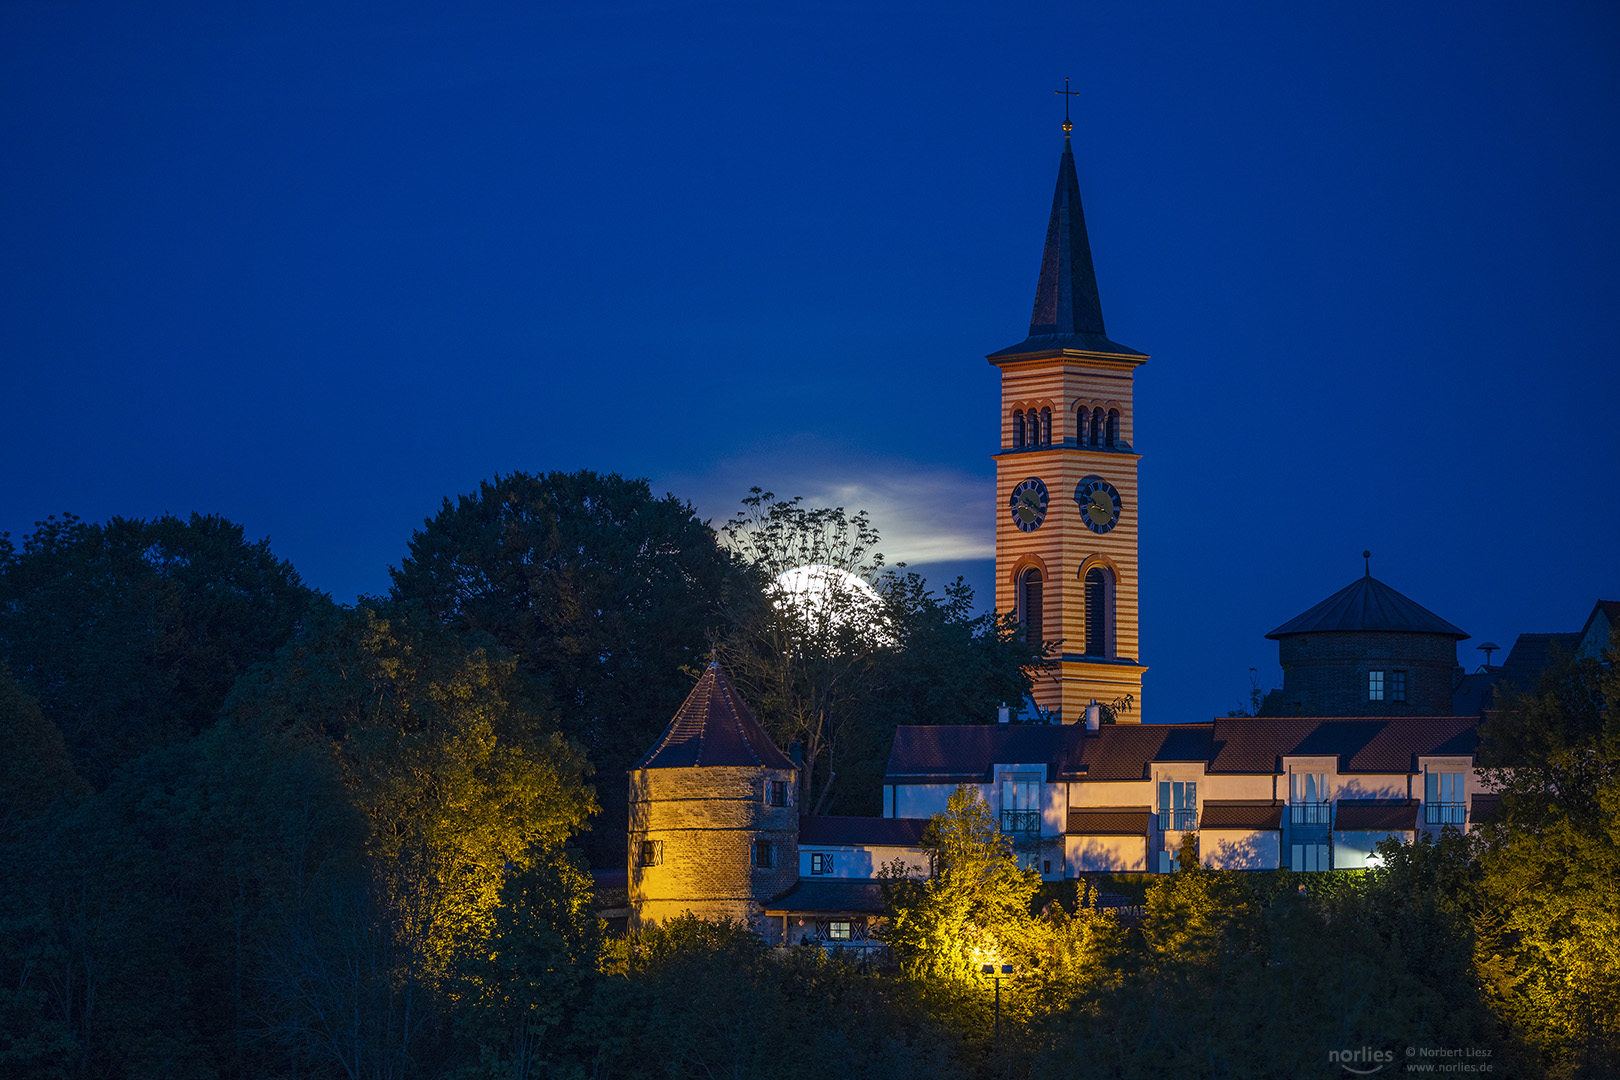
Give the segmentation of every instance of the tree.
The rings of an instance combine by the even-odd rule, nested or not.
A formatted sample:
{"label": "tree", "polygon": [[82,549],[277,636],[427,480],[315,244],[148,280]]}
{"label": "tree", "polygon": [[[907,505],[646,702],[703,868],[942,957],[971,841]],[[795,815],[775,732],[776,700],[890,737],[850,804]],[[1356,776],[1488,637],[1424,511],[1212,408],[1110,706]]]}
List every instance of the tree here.
{"label": "tree", "polygon": [[1547,674],[1532,694],[1505,693],[1483,730],[1482,763],[1502,795],[1502,820],[1482,831],[1479,910],[1475,916],[1479,964],[1497,1011],[1538,1050],[1553,1076],[1606,1075],[1620,1058],[1620,663],[1620,634],[1615,634],[1602,660],[1571,661]]}
{"label": "tree", "polygon": [[78,771],[99,788],[107,785],[117,767],[148,750],[185,739],[211,726],[237,675],[272,656],[323,598],[305,586],[289,564],[272,556],[268,541],[248,542],[241,527],[218,516],[164,517],[148,521],[115,517],[98,526],[69,514],[39,523],[19,552],[8,542],[0,546],[0,656],[64,736]]}
{"label": "tree", "polygon": [[652,743],[677,710],[707,656],[709,635],[732,576],[732,560],[689,504],[670,496],[655,498],[645,480],[586,472],[500,475],[440,509],[410,540],[409,554],[392,573],[394,599],[419,603],[445,625],[488,635],[513,654],[534,698],[546,699],[602,777],[601,793],[606,811],[588,846],[594,861],[622,866],[628,817],[625,771]]}

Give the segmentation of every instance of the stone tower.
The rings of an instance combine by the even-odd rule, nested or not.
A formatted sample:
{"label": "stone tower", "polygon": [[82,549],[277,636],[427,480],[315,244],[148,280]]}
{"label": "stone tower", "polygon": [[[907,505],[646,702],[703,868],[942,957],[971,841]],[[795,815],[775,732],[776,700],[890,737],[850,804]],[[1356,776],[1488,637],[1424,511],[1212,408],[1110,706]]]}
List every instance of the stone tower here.
{"label": "stone tower", "polygon": [[629,772],[629,927],[664,921],[688,911],[705,920],[732,919],[752,923],[766,902],[789,890],[798,880],[798,808],[794,805],[797,775],[793,763],[775,746],[717,664],[711,663],[655,745]]}
{"label": "stone tower", "polygon": [[1284,685],[1268,696],[1260,714],[1328,717],[1450,716],[1453,712],[1453,691],[1459,672],[1455,644],[1470,635],[1372,576],[1367,574],[1266,635],[1278,642]]}
{"label": "stone tower", "polygon": [[1133,708],[1119,715],[1120,722],[1141,722],[1143,664],[1139,663],[1138,461],[1132,392],[1134,371],[1148,356],[1109,340],[1105,330],[1067,125],[1029,332],[1025,340],[987,357],[1001,372],[1000,446],[997,454],[996,608],[1017,613],[1032,638],[1063,641],[1057,673],[1034,689],[1035,703],[1069,723],[1080,721],[1090,700],[1106,703],[1131,695]]}

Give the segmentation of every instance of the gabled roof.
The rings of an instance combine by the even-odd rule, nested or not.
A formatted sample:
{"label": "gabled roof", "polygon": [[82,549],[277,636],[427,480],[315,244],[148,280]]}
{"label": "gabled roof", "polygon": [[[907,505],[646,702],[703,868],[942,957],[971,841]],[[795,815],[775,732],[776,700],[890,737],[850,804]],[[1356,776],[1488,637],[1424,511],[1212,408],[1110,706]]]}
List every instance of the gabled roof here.
{"label": "gabled roof", "polygon": [[800,819],[799,846],[833,845],[844,846],[890,846],[919,847],[930,819],[838,816],[813,816]]}
{"label": "gabled roof", "polygon": [[1148,806],[1122,806],[1118,807],[1099,807],[1073,808],[1069,810],[1066,833],[1070,835],[1120,835],[1147,836],[1151,823],[1151,812]]}
{"label": "gabled roof", "polygon": [[1245,717],[1215,719],[1211,739],[1213,751],[1208,768],[1211,773],[1277,773],[1282,767],[1282,758],[1292,756],[1336,756],[1340,773],[1401,773],[1414,771],[1418,756],[1473,755],[1478,742],[1477,717],[1365,718],[1264,718]]}
{"label": "gabled roof", "polygon": [[1074,351],[1143,359],[1145,355],[1107,339],[1070,139],[1066,134],[1046,238],[1029,333],[1025,341],[991,354],[991,361],[1011,356],[1062,351]]}
{"label": "gabled roof", "polygon": [[1416,831],[1419,802],[1405,799],[1340,799],[1335,812],[1334,829],[1342,831]]}
{"label": "gabled roof", "polygon": [[1496,680],[1513,686],[1522,692],[1534,692],[1542,673],[1557,661],[1572,658],[1581,644],[1582,634],[1578,632],[1565,633],[1521,633],[1497,673]]}
{"label": "gabled roof", "polygon": [[763,905],[765,914],[802,913],[841,914],[876,914],[886,910],[881,883],[853,880],[801,879],[796,886],[780,897]]}
{"label": "gabled roof", "polygon": [[1089,735],[1083,725],[983,725],[899,726],[896,731],[887,772],[890,778],[921,782],[984,782],[995,764],[1045,764],[1048,781],[1077,778],[1097,780],[1130,780],[1146,778],[1150,761],[1206,761],[1209,755],[1209,723],[1184,725],[1108,725]]}
{"label": "gabled roof", "polygon": [[1204,802],[1200,812],[1200,828],[1235,828],[1261,830],[1280,830],[1284,804],[1274,800],[1209,800]]}
{"label": "gabled roof", "polygon": [[794,769],[793,763],[776,747],[717,664],[711,663],[652,749],[631,768],[635,770],[661,768],[745,766]]}
{"label": "gabled roof", "polygon": [[1440,634],[1461,640],[1472,636],[1402,594],[1367,574],[1264,636],[1274,639],[1293,634],[1347,631],[1371,631]]}

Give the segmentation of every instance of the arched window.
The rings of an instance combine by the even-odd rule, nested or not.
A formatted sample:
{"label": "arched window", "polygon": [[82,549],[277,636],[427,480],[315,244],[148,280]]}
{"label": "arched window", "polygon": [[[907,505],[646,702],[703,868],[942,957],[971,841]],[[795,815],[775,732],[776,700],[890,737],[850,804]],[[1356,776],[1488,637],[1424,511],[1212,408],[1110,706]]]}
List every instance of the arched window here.
{"label": "arched window", "polygon": [[1101,446],[1102,442],[1104,423],[1104,412],[1099,406],[1093,410],[1091,417],[1090,441],[1092,446]]}
{"label": "arched window", "polygon": [[1022,448],[1025,444],[1025,418],[1022,410],[1015,410],[1013,414],[1013,448]]}
{"label": "arched window", "polygon": [[1039,568],[1030,568],[1020,574],[1018,588],[1018,615],[1024,626],[1026,639],[1030,646],[1038,649],[1043,641],[1043,578]]}
{"label": "arched window", "polygon": [[1094,567],[1086,573],[1084,581],[1085,621],[1085,654],[1092,656],[1106,656],[1106,590],[1104,574],[1102,568]]}
{"label": "arched window", "polygon": [[1111,447],[1117,446],[1119,436],[1120,412],[1116,409],[1110,409],[1107,414],[1106,429],[1106,446]]}
{"label": "arched window", "polygon": [[1051,444],[1051,408],[1043,407],[1040,414],[1040,444],[1044,446]]}

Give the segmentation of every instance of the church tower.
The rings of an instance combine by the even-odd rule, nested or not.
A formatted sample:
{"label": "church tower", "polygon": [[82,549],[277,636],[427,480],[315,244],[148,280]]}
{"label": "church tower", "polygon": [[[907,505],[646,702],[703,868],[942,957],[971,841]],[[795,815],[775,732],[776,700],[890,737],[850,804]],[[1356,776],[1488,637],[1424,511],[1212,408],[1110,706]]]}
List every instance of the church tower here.
{"label": "church tower", "polygon": [[1131,707],[1116,714],[1122,724],[1142,721],[1142,681],[1138,629],[1138,474],[1132,387],[1134,372],[1148,357],[1106,337],[1069,134],[1068,121],[1028,337],[987,357],[1001,372],[1000,448],[997,454],[996,608],[1017,613],[1032,640],[1062,641],[1059,668],[1035,686],[1035,703],[1069,723],[1081,721],[1091,700],[1107,705],[1130,695]]}

